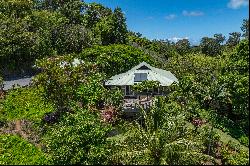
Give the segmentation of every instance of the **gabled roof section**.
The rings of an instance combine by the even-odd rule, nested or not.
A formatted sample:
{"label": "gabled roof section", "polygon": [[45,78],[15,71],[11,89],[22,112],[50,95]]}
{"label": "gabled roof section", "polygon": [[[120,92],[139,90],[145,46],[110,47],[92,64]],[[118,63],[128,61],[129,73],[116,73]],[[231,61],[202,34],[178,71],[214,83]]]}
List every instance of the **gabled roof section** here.
{"label": "gabled roof section", "polygon": [[178,80],[171,72],[156,68],[151,66],[145,62],[143,62],[138,65],[134,67],[128,71],[124,73],[119,74],[112,77],[107,81],[106,80],[105,85],[115,85],[119,86],[126,85],[134,85],[134,81],[135,73],[147,73],[148,77],[148,80],[157,81],[159,81],[161,86],[168,86],[172,84],[173,82],[177,82],[178,84]]}
{"label": "gabled roof section", "polygon": [[132,68],[131,70],[135,70],[141,68],[139,67],[145,66],[150,69],[151,69],[152,66],[151,66],[145,62],[143,62],[138,65]]}
{"label": "gabled roof section", "polygon": [[151,69],[144,65],[139,68],[136,70],[151,70]]}

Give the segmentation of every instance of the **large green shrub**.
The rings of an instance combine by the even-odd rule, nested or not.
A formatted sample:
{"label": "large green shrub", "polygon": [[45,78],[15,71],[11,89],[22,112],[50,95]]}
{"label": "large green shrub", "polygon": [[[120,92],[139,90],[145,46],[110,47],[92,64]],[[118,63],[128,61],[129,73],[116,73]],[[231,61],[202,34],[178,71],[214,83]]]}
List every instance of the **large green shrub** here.
{"label": "large green shrub", "polygon": [[132,89],[137,92],[141,92],[154,89],[155,88],[159,88],[160,86],[160,82],[158,81],[151,81],[145,80],[147,81],[143,81],[139,84],[134,85],[133,84]]}
{"label": "large green shrub", "polygon": [[88,76],[90,77],[86,79],[89,81],[85,84],[81,84],[77,90],[76,94],[77,92],[78,101],[81,101],[84,106],[88,105],[92,105],[96,106],[99,102],[103,101],[107,98],[106,93],[107,95],[107,89],[104,88],[102,81],[103,79],[101,75],[97,74],[96,75]]}
{"label": "large green shrub", "polygon": [[223,164],[228,165],[249,165],[249,148],[248,151],[242,148],[238,145],[234,143],[230,142],[228,144],[223,146],[221,150],[222,156],[222,160]]}
{"label": "large green shrub", "polygon": [[248,40],[243,40],[245,41],[241,41],[234,51],[229,57],[229,63],[222,69],[224,69],[224,73],[223,74],[220,78],[221,83],[225,84],[225,86],[230,94],[230,98],[232,105],[232,112],[228,115],[230,115],[230,119],[240,124],[247,134],[249,134],[248,127],[249,129],[249,49]]}
{"label": "large green shrub", "polygon": [[29,120],[37,122],[40,122],[45,114],[54,110],[53,105],[47,102],[45,102],[41,95],[42,91],[38,89],[34,88],[18,88],[20,89],[15,89],[10,91],[7,95],[5,100],[3,102],[3,111],[4,117],[5,115],[8,120],[18,120],[22,119]]}
{"label": "large green shrub", "polygon": [[[43,71],[34,78],[34,84],[39,87],[42,87],[44,90],[43,96],[49,101],[56,104],[57,107],[67,106],[69,102],[77,99],[77,91],[81,84],[88,84],[89,81],[88,76],[96,73],[95,65],[90,63],[82,62],[78,59],[74,59],[72,56],[68,55],[69,56],[64,56],[56,57],[45,59],[45,58],[40,60],[36,62],[37,67],[41,68]],[[101,75],[97,75],[101,77]]]}
{"label": "large green shrub", "polygon": [[24,140],[18,136],[10,135],[0,135],[0,164],[3,165],[38,165],[51,164],[51,161],[49,157],[39,149],[25,140]]}
{"label": "large green shrub", "polygon": [[61,118],[59,123],[47,127],[47,131],[44,137],[44,142],[46,146],[46,151],[52,156],[54,164],[105,164],[106,160],[109,149],[105,147],[107,143],[106,138],[107,133],[110,129],[109,124],[102,124],[100,120],[97,115],[90,113],[90,111],[83,109],[75,108],[73,113],[67,113]]}
{"label": "large green shrub", "polygon": [[123,93],[119,88],[114,89],[116,90],[111,90],[107,91],[106,95],[105,102],[106,105],[110,105],[114,106],[119,109],[120,108],[122,107],[124,94]]}

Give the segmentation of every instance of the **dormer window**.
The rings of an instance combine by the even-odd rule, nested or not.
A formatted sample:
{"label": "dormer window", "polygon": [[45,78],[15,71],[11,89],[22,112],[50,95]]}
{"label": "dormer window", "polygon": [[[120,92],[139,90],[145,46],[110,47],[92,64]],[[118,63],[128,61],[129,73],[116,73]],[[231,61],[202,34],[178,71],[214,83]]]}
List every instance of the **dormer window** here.
{"label": "dormer window", "polygon": [[134,73],[135,77],[134,78],[134,82],[141,82],[147,80],[147,73]]}

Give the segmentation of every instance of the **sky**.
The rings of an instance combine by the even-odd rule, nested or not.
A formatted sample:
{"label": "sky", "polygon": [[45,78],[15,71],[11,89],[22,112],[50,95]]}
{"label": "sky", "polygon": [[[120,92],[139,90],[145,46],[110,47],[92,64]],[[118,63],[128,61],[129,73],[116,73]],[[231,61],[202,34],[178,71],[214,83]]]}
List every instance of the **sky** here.
{"label": "sky", "polygon": [[173,41],[177,41],[178,39],[187,38],[193,44],[198,44],[201,38],[206,36],[211,38],[216,33],[222,33],[227,39],[230,32],[242,32],[240,28],[242,24],[243,19],[249,18],[249,0],[85,0],[86,3],[93,2],[100,3],[105,6],[113,9],[117,7],[121,8],[125,15],[128,29],[135,32],[140,32],[142,36],[152,40],[153,39],[167,39]]}

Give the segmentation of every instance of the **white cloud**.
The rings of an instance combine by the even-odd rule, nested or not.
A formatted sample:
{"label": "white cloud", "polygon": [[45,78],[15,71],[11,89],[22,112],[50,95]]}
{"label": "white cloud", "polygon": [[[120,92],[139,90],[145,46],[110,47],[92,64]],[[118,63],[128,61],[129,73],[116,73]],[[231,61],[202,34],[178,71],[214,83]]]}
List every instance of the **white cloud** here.
{"label": "white cloud", "polygon": [[169,38],[168,40],[174,42],[175,43],[180,40],[185,39],[189,39],[189,37],[183,37],[185,38],[177,37],[171,37],[173,38]]}
{"label": "white cloud", "polygon": [[226,5],[230,8],[235,9],[239,9],[241,7],[250,5],[249,4],[249,0],[230,0],[228,4]]}
{"label": "white cloud", "polygon": [[204,13],[200,11],[187,11],[185,10],[181,13],[185,16],[200,16],[204,15]]}
{"label": "white cloud", "polygon": [[164,17],[166,18],[164,19],[171,20],[177,17],[175,14],[171,14]]}

